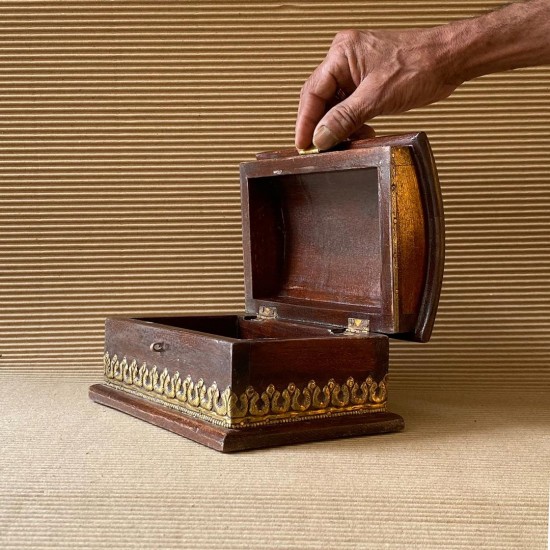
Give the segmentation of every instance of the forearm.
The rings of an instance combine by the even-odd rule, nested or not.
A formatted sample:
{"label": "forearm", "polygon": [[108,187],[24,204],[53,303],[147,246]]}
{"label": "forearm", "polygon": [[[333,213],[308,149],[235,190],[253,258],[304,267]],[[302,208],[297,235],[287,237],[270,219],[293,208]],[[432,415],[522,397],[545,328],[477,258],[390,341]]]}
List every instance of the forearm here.
{"label": "forearm", "polygon": [[427,105],[446,98],[462,83],[482,75],[522,67],[550,64],[550,0],[532,0],[511,4],[476,18],[459,21],[433,28],[404,30],[346,31],[337,34],[325,59],[305,83],[302,90],[296,128],[296,147],[305,148],[312,142],[321,150],[327,149],[361,129],[364,123],[380,115],[396,114]]}
{"label": "forearm", "polygon": [[486,74],[523,67],[550,64],[550,0],[532,0],[527,2],[515,3],[473,19],[458,21],[431,30],[439,35],[441,47],[440,52],[441,63],[448,64],[447,72],[451,80],[457,84]]}

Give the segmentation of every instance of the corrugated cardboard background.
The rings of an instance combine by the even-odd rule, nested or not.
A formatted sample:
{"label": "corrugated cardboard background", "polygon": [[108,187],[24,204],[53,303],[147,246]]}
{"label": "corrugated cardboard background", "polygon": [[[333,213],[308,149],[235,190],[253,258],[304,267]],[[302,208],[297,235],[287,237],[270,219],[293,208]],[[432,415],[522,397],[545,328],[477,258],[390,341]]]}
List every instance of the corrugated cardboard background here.
{"label": "corrugated cardboard background", "polygon": [[501,3],[485,1],[230,2],[62,0],[0,1],[0,361],[0,547],[7,548],[271,548],[541,549],[546,545],[548,518],[548,411],[550,311],[550,69],[545,67],[486,77],[463,86],[446,102],[399,117],[381,119],[374,124],[380,133],[426,130],[430,135],[440,171],[447,216],[447,273],[434,339],[428,345],[393,344],[391,409],[404,415],[408,428],[399,434],[296,446],[225,456],[88,400],[88,383],[102,379],[102,319],[111,314],[212,313],[243,309],[238,163],[260,150],[291,146],[299,89],[340,29],[350,27],[400,27],[432,25],[475,14]]}
{"label": "corrugated cardboard background", "polygon": [[[252,158],[255,151],[291,146],[299,90],[304,80],[323,57],[335,33],[344,28],[429,26],[476,14],[502,3],[498,1],[270,2],[8,1],[0,3],[0,341],[1,365],[19,369],[57,369],[68,373],[101,368],[103,318],[111,314],[210,313],[243,310],[238,163]],[[380,133],[426,130],[431,138],[442,181],[447,220],[447,269],[439,316],[432,342],[425,346],[395,343],[392,350],[393,382],[410,384],[471,383],[478,385],[549,385],[550,287],[550,68],[542,67],[489,76],[464,85],[447,101],[403,116],[380,119],[374,125]]]}

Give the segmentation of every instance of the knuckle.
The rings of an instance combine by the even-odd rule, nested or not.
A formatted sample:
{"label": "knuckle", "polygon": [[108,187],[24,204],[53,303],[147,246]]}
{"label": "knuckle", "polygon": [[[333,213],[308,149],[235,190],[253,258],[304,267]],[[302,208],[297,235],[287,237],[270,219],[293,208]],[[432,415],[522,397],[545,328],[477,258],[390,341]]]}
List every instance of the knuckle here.
{"label": "knuckle", "polygon": [[339,31],[336,35],[333,42],[334,45],[341,45],[354,44],[358,43],[361,39],[363,35],[362,31],[355,29],[344,29],[346,30]]}
{"label": "knuckle", "polygon": [[312,78],[310,77],[303,85],[300,91],[300,99],[304,98],[307,94],[311,93],[313,86]]}
{"label": "knuckle", "polygon": [[350,129],[354,129],[360,126],[364,121],[360,118],[362,118],[357,111],[348,105],[344,104],[335,110],[334,115],[335,122],[343,129],[347,131]]}
{"label": "knuckle", "polygon": [[323,63],[318,66],[304,83],[300,91],[300,98],[304,97],[307,94],[311,93],[315,90],[318,85],[319,81],[322,80],[325,75],[326,69],[326,63]]}
{"label": "knuckle", "polygon": [[332,59],[321,65],[318,69],[319,78],[324,79],[333,75],[335,64]]}

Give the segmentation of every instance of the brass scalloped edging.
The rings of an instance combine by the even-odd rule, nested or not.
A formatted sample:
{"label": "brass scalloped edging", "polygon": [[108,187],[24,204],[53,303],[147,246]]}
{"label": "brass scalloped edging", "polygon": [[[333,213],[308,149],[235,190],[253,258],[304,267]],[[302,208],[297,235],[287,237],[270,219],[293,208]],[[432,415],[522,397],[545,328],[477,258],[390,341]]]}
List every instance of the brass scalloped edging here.
{"label": "brass scalloped edging", "polygon": [[139,368],[135,358],[130,364],[124,356],[120,361],[115,353],[112,357],[107,351],[104,356],[105,377],[108,384],[124,391],[170,407],[190,416],[229,428],[241,428],[266,424],[276,424],[325,417],[386,411],[387,379],[376,382],[369,376],[361,385],[350,376],[343,385],[331,379],[322,388],[312,379],[304,388],[298,388],[293,382],[279,392],[272,384],[259,394],[251,385],[239,396],[232,391],[230,385],[221,392],[215,382],[207,388],[202,379],[195,382],[188,375],[184,380],[177,371],[171,377],[166,369],[160,374],[155,366],[149,368],[144,362]]}

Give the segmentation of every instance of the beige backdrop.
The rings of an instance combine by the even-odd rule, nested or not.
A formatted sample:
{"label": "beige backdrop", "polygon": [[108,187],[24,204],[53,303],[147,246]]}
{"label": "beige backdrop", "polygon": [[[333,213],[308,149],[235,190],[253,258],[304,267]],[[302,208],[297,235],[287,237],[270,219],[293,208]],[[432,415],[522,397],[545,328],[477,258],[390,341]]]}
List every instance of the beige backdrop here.
{"label": "beige backdrop", "polygon": [[[231,312],[243,309],[238,164],[258,151],[292,145],[296,103],[302,82],[323,57],[334,34],[342,28],[428,26],[476,14],[502,3],[498,1],[340,1],[295,2],[81,1],[20,1],[0,3],[0,266],[0,365],[18,369],[59,369],[68,373],[94,369],[101,375],[102,319],[111,314],[127,315]],[[471,383],[507,386],[549,385],[550,287],[550,68],[544,67],[485,77],[463,86],[448,101],[404,116],[380,119],[375,126],[380,133],[426,130],[431,138],[440,172],[447,218],[447,268],[439,316],[432,342],[425,346],[396,343],[392,350],[394,382],[412,384]]]}

